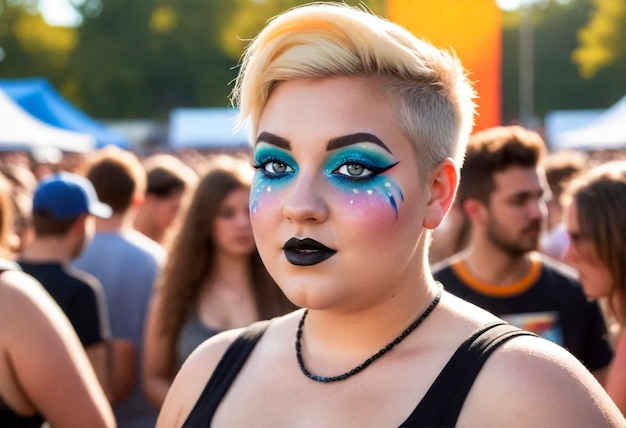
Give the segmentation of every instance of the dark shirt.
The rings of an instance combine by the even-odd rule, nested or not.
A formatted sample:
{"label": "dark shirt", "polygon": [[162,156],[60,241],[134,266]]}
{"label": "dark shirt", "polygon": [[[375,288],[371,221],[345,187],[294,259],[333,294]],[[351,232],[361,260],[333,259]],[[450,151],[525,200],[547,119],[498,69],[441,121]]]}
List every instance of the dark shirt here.
{"label": "dark shirt", "polygon": [[10,408],[0,399],[0,427],[5,428],[40,428],[44,422],[44,419],[38,414],[31,416],[22,416],[16,413]]}
{"label": "dark shirt", "polygon": [[455,257],[433,266],[434,278],[443,283],[446,290],[490,312],[519,327],[533,332],[566,348],[590,370],[595,370],[607,367],[613,357],[612,347],[608,339],[606,326],[602,312],[597,302],[587,300],[580,284],[568,266],[542,255],[541,259],[534,260],[530,271],[527,276],[513,284],[497,285],[485,283],[471,274],[462,261]]}
{"label": "dark shirt", "polygon": [[105,297],[100,284],[94,277],[86,273],[62,264],[54,262],[44,263],[34,263],[22,261],[17,261],[23,270],[39,281],[61,308],[71,323],[84,347],[101,342],[110,338],[110,330]]}

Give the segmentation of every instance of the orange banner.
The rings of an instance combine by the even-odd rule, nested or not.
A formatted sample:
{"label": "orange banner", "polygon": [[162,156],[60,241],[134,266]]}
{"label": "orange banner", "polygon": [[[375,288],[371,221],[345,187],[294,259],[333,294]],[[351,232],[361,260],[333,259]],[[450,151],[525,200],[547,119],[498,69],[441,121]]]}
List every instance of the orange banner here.
{"label": "orange banner", "polygon": [[469,73],[469,77],[474,83],[479,97],[476,101],[478,106],[475,130],[501,125],[501,12],[494,0],[387,0],[387,10],[389,19],[403,26],[417,36],[422,37],[439,47],[454,50]]}

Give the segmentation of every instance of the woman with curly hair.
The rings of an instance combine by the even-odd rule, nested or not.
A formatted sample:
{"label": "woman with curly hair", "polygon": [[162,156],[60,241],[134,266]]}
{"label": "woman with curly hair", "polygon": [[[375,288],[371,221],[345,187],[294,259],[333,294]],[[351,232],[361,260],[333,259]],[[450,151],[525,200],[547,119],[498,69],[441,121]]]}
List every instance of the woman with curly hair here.
{"label": "woman with curly hair", "polygon": [[252,172],[250,165],[241,159],[223,155],[214,159],[196,189],[179,231],[170,249],[169,260],[159,280],[148,317],[144,346],[144,390],[149,401],[159,408],[179,368],[191,351],[206,339],[223,330],[245,326],[259,320],[271,318],[287,312],[293,308],[266,271],[257,252],[250,223],[248,204]]}

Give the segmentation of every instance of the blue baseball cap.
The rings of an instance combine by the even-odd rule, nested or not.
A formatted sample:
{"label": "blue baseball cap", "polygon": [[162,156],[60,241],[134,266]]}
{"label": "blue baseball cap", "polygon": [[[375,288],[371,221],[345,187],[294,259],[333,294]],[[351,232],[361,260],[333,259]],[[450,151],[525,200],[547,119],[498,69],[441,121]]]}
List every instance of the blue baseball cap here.
{"label": "blue baseball cap", "polygon": [[55,218],[60,219],[68,219],[75,218],[83,214],[88,213],[101,218],[109,218],[112,214],[112,210],[110,206],[99,201],[95,190],[91,182],[85,177],[77,174],[66,172],[60,172],[45,177],[40,181],[33,198],[33,212],[42,211],[46,211]]}

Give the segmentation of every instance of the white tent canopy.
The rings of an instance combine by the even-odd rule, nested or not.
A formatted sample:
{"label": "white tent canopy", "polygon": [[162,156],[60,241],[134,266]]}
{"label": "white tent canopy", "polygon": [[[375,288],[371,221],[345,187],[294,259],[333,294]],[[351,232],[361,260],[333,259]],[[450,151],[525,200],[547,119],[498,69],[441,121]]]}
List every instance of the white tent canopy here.
{"label": "white tent canopy", "polygon": [[62,129],[47,124],[32,116],[15,103],[5,92],[0,89],[0,151],[15,150],[24,150],[31,151],[55,149],[67,152],[89,152],[95,148],[95,139],[90,135]]}
{"label": "white tent canopy", "polygon": [[236,148],[249,146],[244,129],[235,129],[236,110],[229,108],[177,108],[170,113],[169,144],[176,148],[188,147],[219,148]]}
{"label": "white tent canopy", "polygon": [[572,129],[556,134],[551,142],[552,150],[569,149],[589,150],[600,149],[617,149],[626,148],[626,95],[622,99],[599,115],[593,120],[584,126]]}

